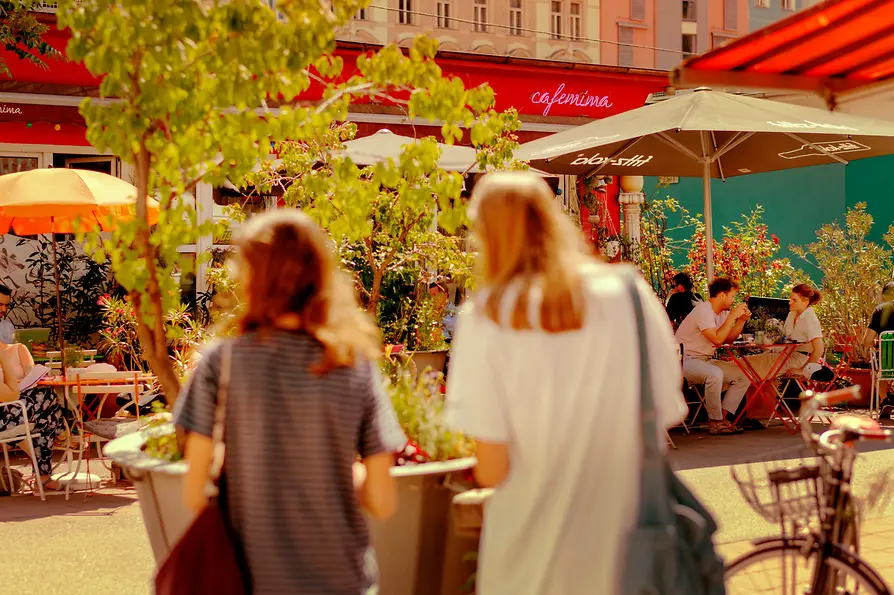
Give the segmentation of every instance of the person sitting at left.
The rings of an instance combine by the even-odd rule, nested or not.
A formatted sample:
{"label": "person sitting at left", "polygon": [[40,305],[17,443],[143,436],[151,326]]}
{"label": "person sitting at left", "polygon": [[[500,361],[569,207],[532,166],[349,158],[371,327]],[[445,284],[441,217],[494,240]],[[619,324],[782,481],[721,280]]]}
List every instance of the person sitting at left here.
{"label": "person sitting at left", "polygon": [[[18,382],[34,368],[33,359],[25,346],[21,344],[0,344],[0,402],[7,403],[18,400],[24,401],[27,411],[29,424],[35,424],[31,434],[34,447],[34,456],[37,462],[36,476],[46,490],[56,491],[62,488],[58,481],[51,480],[53,448],[56,441],[65,431],[61,406],[52,389],[48,387],[35,386],[20,392]],[[17,406],[0,407],[0,431],[10,430],[24,424],[22,408]],[[27,449],[28,445],[23,441],[18,443],[23,449]]]}

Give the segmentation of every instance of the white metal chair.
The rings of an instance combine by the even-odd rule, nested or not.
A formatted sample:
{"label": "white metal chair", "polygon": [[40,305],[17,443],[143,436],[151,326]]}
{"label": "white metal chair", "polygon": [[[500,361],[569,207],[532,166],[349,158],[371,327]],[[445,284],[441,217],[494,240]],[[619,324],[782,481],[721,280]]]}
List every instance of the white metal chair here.
{"label": "white metal chair", "polygon": [[[49,351],[46,353],[47,361],[45,365],[49,368],[55,370],[60,370],[62,367],[62,351]],[[82,351],[85,364],[90,364],[94,362],[98,352],[96,349],[90,349]]]}
{"label": "white metal chair", "polygon": [[882,397],[882,385],[894,382],[894,331],[884,331],[879,336],[877,345],[872,351],[871,359],[872,377],[872,389],[870,399],[870,416],[878,418],[880,414]]}
{"label": "white metal chair", "polygon": [[[95,444],[99,461],[103,460],[101,445],[106,442],[139,429],[140,424],[139,409],[142,383],[139,379],[141,371],[103,371],[112,367],[106,364],[97,364],[87,368],[69,369],[66,374],[69,379],[76,379],[77,383],[66,391],[69,408],[75,412],[75,420],[80,436],[80,445],[77,464],[73,477],[79,473],[85,454],[87,455],[87,474],[90,475],[90,447]],[[102,417],[102,410],[108,396],[116,397],[123,394],[129,395],[137,411],[137,418],[116,417]],[[97,394],[100,398],[94,408],[87,409],[83,397]],[[66,488],[66,497],[70,490],[70,483]],[[102,371],[97,371],[101,366],[108,366]]]}
{"label": "white metal chair", "polygon": [[2,449],[10,487],[13,483],[7,444],[25,442],[28,446],[27,453],[31,459],[33,465],[35,477],[34,482],[38,489],[41,500],[45,500],[45,495],[39,471],[32,437],[39,434],[34,434],[35,423],[29,422],[26,403],[22,400],[0,403],[0,408],[7,408],[21,407],[24,423],[0,432],[0,449]]}

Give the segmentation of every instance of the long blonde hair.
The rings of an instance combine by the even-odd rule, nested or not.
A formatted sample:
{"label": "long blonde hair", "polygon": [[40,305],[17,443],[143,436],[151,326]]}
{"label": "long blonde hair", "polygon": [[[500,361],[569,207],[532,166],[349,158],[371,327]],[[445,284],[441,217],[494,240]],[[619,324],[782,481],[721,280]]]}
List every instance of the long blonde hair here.
{"label": "long blonde hair", "polygon": [[511,315],[511,327],[515,329],[529,329],[533,326],[528,315],[533,289],[541,293],[539,329],[554,333],[580,329],[583,323],[584,307],[582,283],[578,268],[587,255],[582,235],[560,209],[548,184],[534,172],[506,171],[487,174],[474,187],[472,199],[473,230],[480,246],[479,271],[485,290],[484,313],[495,322],[502,325],[500,308],[510,284],[521,283],[520,291]]}
{"label": "long blonde hair", "polygon": [[236,322],[241,333],[256,331],[266,332],[276,329],[282,317],[291,314],[298,315],[299,329],[312,336],[324,346],[324,358],[313,370],[322,374],[335,368],[355,365],[358,358],[376,358],[382,353],[378,330],[368,316],[359,310],[353,288],[346,274],[337,267],[333,246],[326,233],[306,215],[297,209],[279,209],[250,218],[239,231],[236,270],[240,292],[244,295],[245,308]]}

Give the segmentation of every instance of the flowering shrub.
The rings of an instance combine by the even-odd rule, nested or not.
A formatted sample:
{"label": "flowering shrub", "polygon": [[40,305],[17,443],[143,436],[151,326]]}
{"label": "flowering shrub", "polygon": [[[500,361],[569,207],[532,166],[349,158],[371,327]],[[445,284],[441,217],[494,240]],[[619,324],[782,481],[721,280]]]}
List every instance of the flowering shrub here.
{"label": "flowering shrub", "polygon": [[[762,218],[763,208],[759,205],[748,215],[744,215],[741,220],[733,223],[731,227],[724,227],[724,233],[720,242],[714,241],[714,262],[715,276],[724,276],[739,281],[740,291],[745,295],[786,297],[788,289],[787,283],[794,275],[794,270],[788,258],[777,258],[780,246],[778,237],[770,233]],[[705,254],[707,245],[704,233],[704,223],[699,220],[691,240],[689,273],[697,287],[706,290]]]}
{"label": "flowering shrub", "polygon": [[[108,361],[120,369],[149,371],[149,367],[137,331],[137,321],[133,307],[127,299],[122,299],[106,294],[99,299],[98,303],[102,310],[103,324],[100,334],[101,338],[100,348],[106,355]],[[167,319],[169,353],[174,361],[177,372],[182,379],[194,365],[196,352],[209,338],[209,332],[187,312],[184,305],[168,314]]]}
{"label": "flowering shrub", "polygon": [[465,457],[473,455],[473,444],[471,440],[460,434],[449,429],[446,423],[444,407],[444,397],[441,390],[443,383],[443,375],[426,372],[416,375],[410,366],[398,360],[388,358],[384,367],[388,378],[387,388],[400,424],[409,441],[408,447],[398,456],[398,461],[409,462],[441,461]]}

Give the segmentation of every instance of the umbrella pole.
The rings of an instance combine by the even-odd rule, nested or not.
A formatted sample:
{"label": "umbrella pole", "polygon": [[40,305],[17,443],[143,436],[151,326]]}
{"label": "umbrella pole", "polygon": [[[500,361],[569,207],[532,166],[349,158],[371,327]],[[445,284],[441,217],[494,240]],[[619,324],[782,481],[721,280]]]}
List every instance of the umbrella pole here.
{"label": "umbrella pole", "polygon": [[56,238],[54,221],[51,217],[52,227],[52,245],[54,265],[54,272],[56,296],[56,309],[59,341],[60,347],[60,358],[62,374],[63,379],[65,379],[66,373],[65,352],[65,348],[61,301],[61,293],[59,281],[59,275]]}
{"label": "umbrella pole", "polygon": [[704,210],[704,218],[706,249],[706,277],[709,284],[714,280],[714,262],[713,237],[712,224],[713,226],[712,212],[710,162],[706,159],[703,164],[703,188]]}

